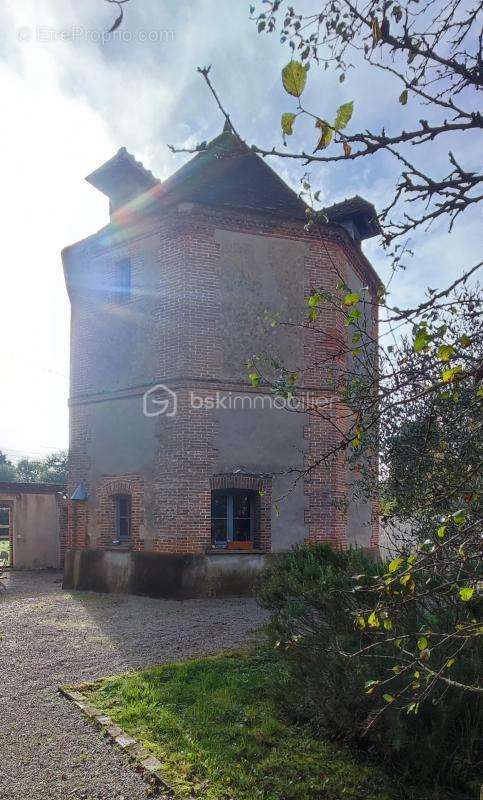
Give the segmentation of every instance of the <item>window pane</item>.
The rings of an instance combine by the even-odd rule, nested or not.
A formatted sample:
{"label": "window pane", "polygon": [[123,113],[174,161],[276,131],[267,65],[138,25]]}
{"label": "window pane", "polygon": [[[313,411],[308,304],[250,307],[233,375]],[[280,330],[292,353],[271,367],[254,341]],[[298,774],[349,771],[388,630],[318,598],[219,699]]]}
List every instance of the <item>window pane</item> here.
{"label": "window pane", "polygon": [[117,538],[122,539],[130,538],[131,532],[131,503],[129,497],[117,497],[117,506],[116,510],[117,516]]}
{"label": "window pane", "polygon": [[228,499],[226,494],[222,494],[212,493],[211,506],[211,513],[212,517],[226,517],[227,511],[227,501]]}
{"label": "window pane", "polygon": [[226,518],[212,518],[211,527],[212,541],[227,541],[227,523]]}
{"label": "window pane", "polygon": [[250,496],[246,494],[235,494],[233,498],[234,504],[234,508],[233,513],[235,518],[250,518]]}
{"label": "window pane", "polygon": [[0,525],[9,525],[9,518],[10,520],[9,512],[9,508],[7,507],[0,507]]}
{"label": "window pane", "polygon": [[119,498],[118,501],[118,512],[120,517],[124,517],[128,516],[129,512],[129,499],[127,498]]}
{"label": "window pane", "polygon": [[118,261],[115,265],[114,272],[114,288],[118,301],[122,302],[130,299],[131,289],[131,262],[129,258]]}
{"label": "window pane", "polygon": [[233,537],[235,541],[249,541],[251,532],[250,519],[234,518],[234,532]]}

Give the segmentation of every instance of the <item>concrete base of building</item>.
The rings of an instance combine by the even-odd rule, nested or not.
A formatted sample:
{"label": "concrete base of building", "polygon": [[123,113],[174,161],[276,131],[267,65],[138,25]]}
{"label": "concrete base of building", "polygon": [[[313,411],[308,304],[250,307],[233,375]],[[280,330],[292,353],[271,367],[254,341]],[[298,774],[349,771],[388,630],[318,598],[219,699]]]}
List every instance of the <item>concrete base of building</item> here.
{"label": "concrete base of building", "polygon": [[120,550],[88,550],[67,550],[65,558],[63,587],[67,589],[84,590],[108,593],[127,593],[162,598],[184,599],[198,597],[210,597],[250,595],[255,593],[261,571],[275,556],[263,553],[223,552],[201,555],[176,555]]}

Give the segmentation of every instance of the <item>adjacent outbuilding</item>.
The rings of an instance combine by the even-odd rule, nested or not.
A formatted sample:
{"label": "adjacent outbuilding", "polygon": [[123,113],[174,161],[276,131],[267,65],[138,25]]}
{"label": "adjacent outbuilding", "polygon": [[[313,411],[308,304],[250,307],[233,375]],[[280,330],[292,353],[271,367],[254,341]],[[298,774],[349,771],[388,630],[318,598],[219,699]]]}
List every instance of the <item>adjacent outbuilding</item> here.
{"label": "adjacent outbuilding", "polygon": [[0,561],[5,565],[23,570],[57,568],[63,567],[65,544],[66,520],[66,507],[65,486],[57,484],[0,482]]}

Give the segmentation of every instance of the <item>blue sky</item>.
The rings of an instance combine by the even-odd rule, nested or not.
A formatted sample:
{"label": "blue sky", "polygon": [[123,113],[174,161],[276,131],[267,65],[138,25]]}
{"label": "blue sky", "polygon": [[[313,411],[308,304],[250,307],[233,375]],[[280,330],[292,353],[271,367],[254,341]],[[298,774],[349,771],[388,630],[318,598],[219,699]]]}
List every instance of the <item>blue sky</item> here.
{"label": "blue sky", "polygon": [[[0,355],[3,371],[0,425],[0,447],[15,457],[26,454],[38,456],[68,445],[67,424],[69,309],[60,260],[60,249],[100,228],[108,220],[107,200],[82,179],[124,145],[161,179],[166,177],[187,158],[169,153],[166,143],[189,146],[216,135],[224,124],[195,67],[212,63],[212,77],[238,129],[249,142],[265,146],[281,145],[280,113],[293,110],[293,103],[281,86],[280,71],[291,55],[287,47],[280,46],[277,36],[259,36],[249,17],[249,4],[243,0],[133,0],[125,6],[125,22],[116,41],[101,41],[117,12],[102,0],[5,0],[0,10],[0,88],[4,111],[0,140],[3,162],[4,232]],[[312,110],[330,118],[341,103],[355,99],[354,125],[385,126],[388,131],[425,115],[414,99],[403,109],[397,101],[401,88],[391,77],[359,67],[341,85],[333,74],[312,69],[305,100]],[[392,284],[393,303],[400,306],[420,298],[426,286],[442,286],[478,260],[481,243],[481,220],[476,211],[462,220],[449,237],[443,224],[412,239],[416,255],[408,267]],[[380,210],[394,186],[394,166],[384,155],[368,161],[311,168],[311,178],[326,205],[357,193],[369,198]],[[443,171],[451,142],[441,139],[424,154],[425,165]],[[304,170],[295,163],[271,159],[270,163],[295,188]],[[389,267],[376,241],[371,240],[364,249],[384,279]],[[313,149],[314,133],[311,123],[302,124],[293,139],[294,146]],[[477,139],[466,141],[464,156],[468,168],[478,163]]]}

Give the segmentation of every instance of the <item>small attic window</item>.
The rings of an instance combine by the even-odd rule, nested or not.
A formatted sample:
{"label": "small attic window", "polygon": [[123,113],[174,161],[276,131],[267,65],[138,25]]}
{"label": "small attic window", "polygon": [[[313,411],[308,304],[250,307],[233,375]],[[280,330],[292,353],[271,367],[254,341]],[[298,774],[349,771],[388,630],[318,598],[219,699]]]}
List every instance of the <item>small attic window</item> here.
{"label": "small attic window", "polygon": [[131,291],[132,287],[131,280],[131,258],[124,258],[114,263],[114,290],[113,294],[115,303],[122,304],[131,301]]}

